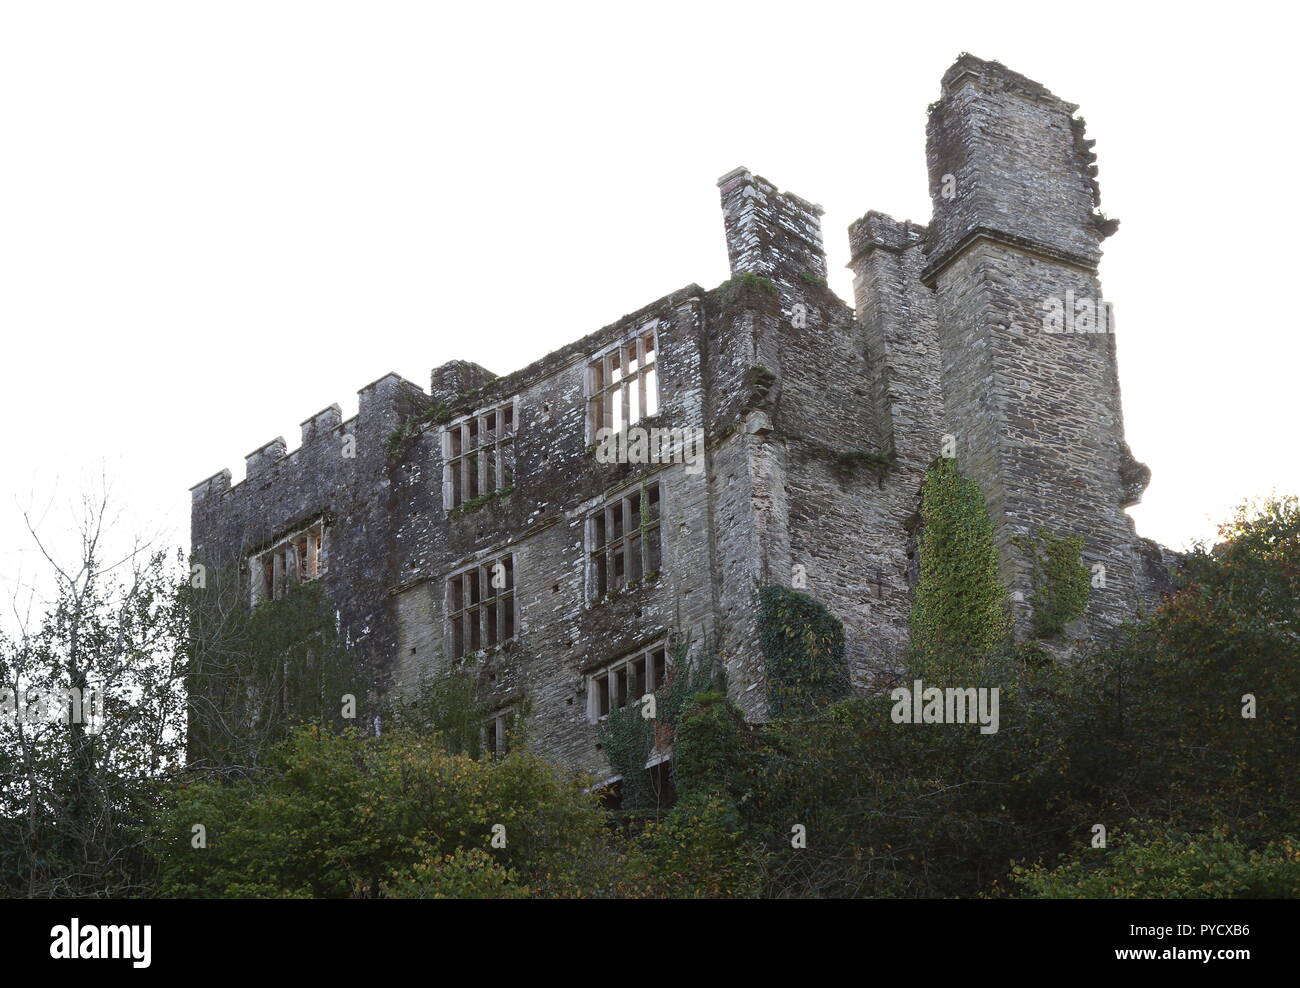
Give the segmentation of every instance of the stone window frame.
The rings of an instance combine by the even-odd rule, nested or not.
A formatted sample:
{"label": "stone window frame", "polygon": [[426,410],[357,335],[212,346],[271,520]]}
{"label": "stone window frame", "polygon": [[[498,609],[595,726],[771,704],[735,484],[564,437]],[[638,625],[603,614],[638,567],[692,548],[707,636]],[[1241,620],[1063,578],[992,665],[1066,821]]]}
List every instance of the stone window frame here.
{"label": "stone window frame", "polygon": [[251,603],[255,606],[269,600],[281,599],[293,583],[308,583],[320,578],[328,571],[328,545],[324,518],[318,518],[276,540],[271,546],[250,555],[249,564]]}
{"label": "stone window frame", "polygon": [[514,482],[514,443],[518,434],[518,398],[511,399],[479,409],[448,423],[440,429],[440,443],[443,465],[443,510],[448,513],[468,501],[511,488]]}
{"label": "stone window frame", "polygon": [[515,726],[516,712],[513,706],[506,706],[484,720],[481,726],[481,743],[484,754],[490,757],[502,757],[510,752],[511,733]]}
{"label": "stone window frame", "polygon": [[[627,488],[607,499],[585,518],[584,537],[589,602],[595,603],[638,582],[645,577],[659,573],[662,568],[662,521],[664,514],[663,484],[657,479],[651,479]],[[622,577],[616,576],[620,562],[622,567]]]}
{"label": "stone window frame", "polygon": [[[600,429],[608,428],[617,432],[659,413],[659,360],[660,344],[657,321],[638,329],[588,358],[584,373],[586,438],[588,443],[595,442]],[[636,416],[627,414],[634,396],[636,400]]]}
{"label": "stone window frame", "polygon": [[653,693],[667,683],[672,667],[668,637],[664,636],[650,644],[637,649],[588,672],[586,678],[587,721],[594,724],[604,720],[612,710],[639,705],[646,694]]}
{"label": "stone window frame", "polygon": [[[449,572],[444,579],[445,651],[453,659],[504,645],[515,640],[519,631],[515,552],[508,550],[490,554],[482,559]],[[499,563],[504,564],[505,586],[498,588],[492,585],[493,567]],[[485,588],[497,591],[484,597]]]}

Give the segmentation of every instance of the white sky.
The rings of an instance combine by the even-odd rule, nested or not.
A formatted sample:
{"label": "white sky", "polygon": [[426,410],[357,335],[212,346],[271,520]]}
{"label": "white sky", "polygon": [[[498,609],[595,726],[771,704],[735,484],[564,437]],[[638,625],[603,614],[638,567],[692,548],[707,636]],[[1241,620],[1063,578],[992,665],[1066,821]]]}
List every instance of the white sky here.
{"label": "white sky", "polygon": [[299,422],[334,401],[354,415],[357,389],[392,369],[427,388],[432,366],[459,357],[504,374],[691,281],[711,288],[728,275],[715,179],[741,163],[827,209],[823,220],[834,289],[851,300],[845,226],[870,208],[926,222],[925,109],[958,51],[999,60],[1081,106],[1098,153],[1104,210],[1123,221],[1102,262],[1105,296],[1115,303],[1128,441],[1155,476],[1136,515],[1140,532],[1180,549],[1249,496],[1298,490],[1296,319],[1289,299],[1300,213],[1293,184],[1295,25],[1280,22],[1282,5],[1012,4],[713,3],[625,5],[239,2],[71,3],[0,3],[0,411],[8,427],[0,491],[0,582],[34,568],[17,506],[52,504],[48,532],[62,524],[61,508],[102,465],[127,511],[122,524],[188,544],[189,487],[227,465],[240,480],[244,454],[279,434],[296,447]]}

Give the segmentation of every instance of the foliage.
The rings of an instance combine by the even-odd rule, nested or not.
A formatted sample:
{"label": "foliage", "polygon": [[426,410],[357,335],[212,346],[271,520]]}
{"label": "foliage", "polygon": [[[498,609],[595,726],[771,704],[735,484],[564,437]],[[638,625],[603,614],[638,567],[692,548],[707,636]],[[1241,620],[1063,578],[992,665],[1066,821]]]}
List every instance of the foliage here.
{"label": "foliage", "polygon": [[1253,851],[1221,829],[1193,835],[1172,831],[1157,831],[1117,840],[1113,834],[1106,849],[1089,848],[1077,852],[1055,868],[1017,866],[1013,871],[1013,882],[1023,894],[1040,898],[1209,899],[1258,898],[1300,898],[1300,843],[1288,837]]}
{"label": "foliage", "polygon": [[850,473],[859,468],[869,469],[875,474],[878,480],[893,467],[893,460],[887,455],[872,451],[864,450],[850,450],[836,454],[834,460],[836,468],[845,473]]}
{"label": "foliage", "polygon": [[975,663],[999,650],[1010,636],[1011,624],[1006,605],[1008,594],[1000,579],[991,523],[978,482],[961,477],[951,458],[939,458],[928,469],[923,487],[919,546],[920,572],[910,619],[913,660],[920,665],[952,667]]}
{"label": "foliage", "polygon": [[[314,727],[297,729],[276,748],[264,773],[231,783],[207,776],[179,780],[156,827],[162,895],[197,897],[257,896],[375,897],[384,893],[445,895],[509,884],[542,896],[580,896],[610,893],[621,874],[596,796],[584,791],[581,780],[570,778],[533,755],[517,751],[499,759],[479,760],[447,752],[435,739],[413,730],[391,730],[378,739],[350,730],[334,734]],[[207,848],[191,846],[191,827],[198,822],[207,827]],[[505,847],[492,847],[493,827],[504,827]],[[475,850],[490,856],[501,870],[487,869]]]}
{"label": "foliage", "polygon": [[464,501],[450,510],[448,514],[449,518],[456,518],[476,511],[490,503],[510,497],[514,492],[513,486],[486,493]]}
{"label": "foliage", "polygon": [[742,272],[722,284],[719,288],[728,303],[736,301],[748,295],[767,295],[774,298],[779,294],[777,287],[771,279],[748,272]]}
{"label": "foliage", "polygon": [[660,808],[663,794],[656,785],[653,775],[645,766],[656,750],[666,750],[672,743],[676,728],[692,697],[708,689],[714,676],[714,661],[706,641],[701,649],[702,658],[692,661],[690,638],[677,635],[667,651],[670,658],[666,683],[655,691],[655,717],[643,717],[641,698],[634,700],[621,709],[610,711],[599,726],[598,737],[612,768],[621,778],[620,794],[622,809],[637,811]]}
{"label": "foliage", "polygon": [[1082,709],[1089,711],[1073,725],[1076,763],[1097,794],[1117,808],[1131,802],[1169,806],[1163,813],[1185,828],[1204,829],[1221,821],[1252,842],[1300,832],[1300,778],[1293,768],[1300,760],[1300,504],[1293,498],[1268,501],[1221,527],[1219,545],[1199,548],[1184,559],[1181,588],[1148,621],[1131,629],[1126,639],[1077,668]]}
{"label": "foliage", "polygon": [[[503,866],[486,851],[479,848],[458,848],[455,852],[438,856],[428,854],[422,857],[406,872],[399,872],[382,888],[386,898],[446,899],[521,899],[531,897],[532,893],[528,887],[519,883],[517,871]],[[425,843],[417,839],[421,847]]]}
{"label": "foliage", "polygon": [[[255,769],[269,748],[283,738],[292,725],[312,723],[340,728],[365,719],[366,689],[351,656],[338,639],[334,613],[319,581],[291,585],[282,598],[265,601],[250,611],[245,604],[238,575],[228,572],[209,573],[204,587],[183,586],[179,597],[191,620],[189,750],[191,766]],[[354,698],[345,711],[345,696]]]}
{"label": "foliage", "polygon": [[476,758],[481,756],[483,722],[488,713],[480,696],[477,682],[472,674],[460,667],[452,667],[425,679],[404,693],[392,706],[391,713],[396,727],[426,732],[437,737],[448,752]]}
{"label": "foliage", "polygon": [[1035,538],[1023,537],[1017,542],[1029,557],[1033,570],[1033,594],[1032,599],[1034,633],[1042,639],[1062,634],[1067,624],[1083,616],[1090,596],[1091,586],[1090,571],[1080,563],[1084,540],[1078,536],[1056,537],[1041,529]]}
{"label": "foliage", "polygon": [[452,405],[440,400],[421,412],[404,419],[385,439],[385,454],[390,461],[396,459],[404,453],[409,443],[420,431],[422,426],[430,423],[442,425],[451,420],[455,413]]}
{"label": "foliage", "polygon": [[809,595],[778,585],[768,584],[755,588],[758,638],[764,655],[769,709],[774,717],[809,713],[825,703],[848,694],[849,681],[842,622]]}
{"label": "foliage", "polygon": [[707,796],[700,799],[681,803],[660,820],[649,822],[637,839],[635,861],[640,867],[634,872],[638,895],[665,898],[741,898],[758,896],[761,876],[756,849],[749,847],[736,813],[723,799]]}
{"label": "foliage", "polygon": [[[746,726],[720,697],[699,697],[679,730],[677,778],[685,799],[707,794],[738,813],[743,840],[738,853],[755,853],[764,896],[970,896],[1006,890],[1012,863],[1054,860],[1073,851],[1087,863],[1093,824],[1135,820],[1134,830],[1194,835],[1185,840],[1229,863],[1195,880],[1225,894],[1285,894],[1292,866],[1282,861],[1300,829],[1300,724],[1300,507],[1287,499],[1265,505],[1225,527],[1220,545],[1190,554],[1181,589],[1148,621],[1130,627],[1125,638],[1084,661],[1063,665],[1028,661],[1025,649],[1001,649],[985,655],[966,682],[1000,689],[1000,730],[987,736],[970,726],[896,724],[885,696],[861,697],[830,705],[814,716]],[[1150,893],[1189,894],[1192,857],[1167,841],[1152,851],[1150,886],[1141,886]],[[791,827],[806,827],[807,847],[791,847]],[[1050,881],[1084,881],[1090,873],[1082,866]],[[1256,717],[1243,716],[1245,693],[1256,700]]]}
{"label": "foliage", "polygon": [[108,496],[87,493],[77,525],[79,552],[70,562],[57,560],[34,530],[29,528],[50,569],[51,597],[25,611],[15,606],[15,634],[0,636],[0,895],[41,897],[90,897],[138,895],[145,886],[142,828],[153,806],[153,779],[182,758],[182,737],[177,728],[184,718],[185,618],[174,591],[184,571],[182,558],[139,546],[109,556]]}
{"label": "foliage", "polygon": [[696,694],[682,717],[676,733],[673,753],[674,779],[680,799],[688,799],[709,793],[720,795],[736,806],[743,804],[751,788],[748,774],[753,758],[753,732],[740,713],[720,691]]}

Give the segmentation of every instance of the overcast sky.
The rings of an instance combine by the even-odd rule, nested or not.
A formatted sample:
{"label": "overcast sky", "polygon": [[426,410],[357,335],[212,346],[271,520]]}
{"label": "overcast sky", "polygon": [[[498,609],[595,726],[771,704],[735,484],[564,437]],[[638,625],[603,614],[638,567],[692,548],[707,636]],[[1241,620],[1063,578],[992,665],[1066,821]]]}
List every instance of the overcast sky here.
{"label": "overcast sky", "polygon": [[851,300],[845,226],[870,208],[926,222],[925,106],[939,96],[939,78],[961,50],[1001,61],[1080,106],[1099,157],[1102,208],[1123,225],[1105,245],[1102,285],[1115,306],[1127,439],[1155,475],[1136,516],[1139,532],[1181,549],[1248,497],[1299,490],[1296,314],[1288,293],[1295,277],[1295,25],[1280,22],[1282,5],[1151,8],[1157,5],[762,3],[558,4],[63,2],[0,3],[0,409],[8,426],[0,498],[0,581],[34,569],[17,508],[33,504],[56,535],[67,503],[102,466],[126,510],[122,524],[186,546],[190,486],[226,466],[240,480],[244,454],[280,434],[296,447],[300,421],[334,401],[354,415],[357,389],[392,370],[427,388],[431,367],[459,357],[504,374],[689,282],[711,288],[729,275],[715,179],[740,164],[821,205],[833,288]]}

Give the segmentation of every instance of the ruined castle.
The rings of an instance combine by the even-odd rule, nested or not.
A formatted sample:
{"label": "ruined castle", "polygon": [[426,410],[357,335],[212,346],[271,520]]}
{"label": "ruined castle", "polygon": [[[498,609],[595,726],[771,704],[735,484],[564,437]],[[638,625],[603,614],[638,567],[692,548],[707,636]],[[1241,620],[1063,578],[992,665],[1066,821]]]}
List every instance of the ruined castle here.
{"label": "ruined castle", "polygon": [[[459,360],[434,368],[428,391],[392,373],[360,389],[358,415],[344,422],[337,404],[306,419],[296,451],[278,437],[249,454],[244,482],[224,470],[192,488],[192,552],[196,561],[238,568],[251,606],[292,582],[318,579],[338,612],[340,630],[381,696],[457,662],[475,671],[484,693],[490,743],[509,714],[527,702],[529,745],[566,765],[608,777],[596,727],[601,715],[665,681],[668,637],[677,630],[709,644],[725,667],[729,696],[751,719],[767,716],[764,663],[755,632],[754,581],[801,585],[843,621],[852,680],[866,689],[898,669],[907,645],[921,482],[935,456],[948,455],[983,488],[1018,629],[1028,620],[1031,570],[1016,537],[1039,529],[1084,537],[1084,563],[1107,574],[1071,636],[1096,637],[1154,603],[1167,581],[1168,552],[1136,535],[1125,508],[1138,502],[1150,474],[1125,445],[1117,376],[1116,333],[1097,280],[1102,241],[1117,225],[1100,214],[1094,157],[1075,106],[995,62],[962,55],[946,73],[928,116],[927,156],[934,217],[927,226],[869,211],[849,228],[855,301],[849,307],[827,288],[819,207],[740,167],[718,180],[732,279],[711,291],[691,284],[505,377]],[[652,439],[637,455],[600,456],[607,436],[638,431]],[[1045,315],[1067,298],[1066,326],[1045,322]],[[1072,324],[1082,299],[1099,317]]]}

